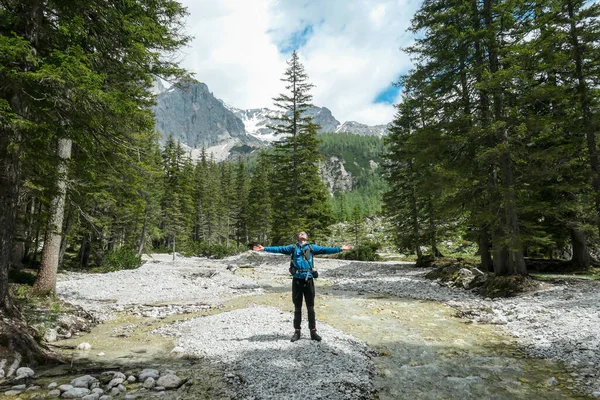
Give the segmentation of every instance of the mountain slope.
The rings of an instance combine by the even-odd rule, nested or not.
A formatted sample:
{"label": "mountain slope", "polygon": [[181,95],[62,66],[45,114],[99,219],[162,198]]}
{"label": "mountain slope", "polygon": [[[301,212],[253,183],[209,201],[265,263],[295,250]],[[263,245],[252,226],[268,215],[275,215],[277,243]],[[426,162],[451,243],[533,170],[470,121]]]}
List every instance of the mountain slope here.
{"label": "mountain slope", "polygon": [[153,110],[156,118],[156,129],[163,134],[163,143],[169,135],[193,148],[209,147],[234,138],[244,143],[249,141],[245,131],[244,123],[223,105],[221,101],[215,98],[205,83],[194,83],[181,88],[174,87],[159,94],[156,100],[156,105]]}

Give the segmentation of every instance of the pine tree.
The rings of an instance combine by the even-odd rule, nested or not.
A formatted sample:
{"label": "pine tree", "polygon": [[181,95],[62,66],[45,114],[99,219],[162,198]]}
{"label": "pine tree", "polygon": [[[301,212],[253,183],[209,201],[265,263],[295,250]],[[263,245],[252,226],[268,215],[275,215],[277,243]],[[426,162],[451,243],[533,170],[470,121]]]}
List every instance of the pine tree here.
{"label": "pine tree", "polygon": [[295,50],[290,59],[282,81],[286,82],[287,93],[274,98],[276,106],[284,113],[276,119],[278,123],[272,126],[276,133],[283,136],[274,146],[274,153],[272,157],[273,173],[271,181],[273,189],[273,242],[280,243],[292,241],[297,232],[305,230],[314,238],[318,239],[324,236],[333,219],[327,190],[319,174],[319,165],[321,158],[318,151],[319,145],[317,134],[318,126],[312,123],[312,118],[304,115],[311,104],[312,97],[308,91],[314,86],[308,82],[308,77]]}
{"label": "pine tree", "polygon": [[242,161],[238,160],[235,179],[235,195],[234,199],[235,205],[234,211],[235,229],[235,235],[238,246],[239,246],[243,243],[249,243],[249,238],[248,224],[249,218],[248,210],[249,206],[249,189],[248,172],[246,168],[246,164]]}
{"label": "pine tree", "polygon": [[250,183],[248,202],[248,227],[250,239],[258,243],[270,243],[270,234],[272,215],[271,196],[269,176],[271,176],[270,167],[267,156],[262,152],[259,157],[258,165],[255,169],[251,178]]}

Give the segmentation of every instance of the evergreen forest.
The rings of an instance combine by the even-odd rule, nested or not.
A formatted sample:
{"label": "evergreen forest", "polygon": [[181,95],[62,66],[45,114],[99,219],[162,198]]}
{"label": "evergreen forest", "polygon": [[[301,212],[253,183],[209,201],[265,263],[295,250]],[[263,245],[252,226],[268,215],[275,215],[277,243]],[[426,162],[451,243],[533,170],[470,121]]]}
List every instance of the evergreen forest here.
{"label": "evergreen forest", "polygon": [[411,30],[416,36],[415,43],[406,50],[416,62],[415,67],[397,82],[404,92],[387,143],[389,147],[385,174],[391,188],[385,195],[385,209],[394,226],[397,243],[416,252],[421,260],[423,245],[436,256],[436,246],[442,240],[458,232],[477,244],[481,268],[499,274],[527,274],[526,258],[556,258],[565,247],[570,248],[572,267],[587,269],[593,262],[592,252],[597,252],[600,224],[600,162],[598,158],[600,53],[600,3],[571,0],[520,2],[470,1],[425,1],[412,20]]}

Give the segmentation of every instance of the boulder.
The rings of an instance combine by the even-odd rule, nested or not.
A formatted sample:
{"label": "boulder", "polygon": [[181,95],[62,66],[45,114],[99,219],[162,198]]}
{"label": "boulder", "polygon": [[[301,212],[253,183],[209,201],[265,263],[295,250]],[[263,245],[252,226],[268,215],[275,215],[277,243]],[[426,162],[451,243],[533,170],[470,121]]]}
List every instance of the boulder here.
{"label": "boulder", "polygon": [[94,377],[89,375],[85,375],[74,379],[69,383],[74,387],[87,388],[89,388],[92,383],[97,382],[97,379]]}
{"label": "boulder", "polygon": [[159,378],[156,383],[157,386],[161,386],[165,388],[166,389],[174,389],[180,386],[181,384],[181,378],[180,378],[176,375],[172,374],[168,374]]}
{"label": "boulder", "polygon": [[52,398],[56,398],[60,397],[61,393],[61,391],[57,389],[54,389],[48,392],[48,396]]}

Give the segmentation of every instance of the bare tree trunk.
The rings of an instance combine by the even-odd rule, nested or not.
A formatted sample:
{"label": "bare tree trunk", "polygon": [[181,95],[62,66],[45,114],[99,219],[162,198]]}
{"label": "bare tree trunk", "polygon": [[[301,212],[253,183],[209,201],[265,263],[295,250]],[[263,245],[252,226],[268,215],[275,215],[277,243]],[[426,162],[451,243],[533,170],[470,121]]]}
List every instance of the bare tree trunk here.
{"label": "bare tree trunk", "polygon": [[72,227],[73,215],[73,208],[72,204],[69,204],[68,212],[67,215],[67,219],[61,243],[59,256],[59,260],[58,267],[62,266],[64,258],[65,253],[68,246],[68,236],[70,233]]}
{"label": "bare tree trunk", "polygon": [[27,264],[31,259],[30,254],[31,246],[34,239],[33,228],[33,224],[35,213],[35,197],[31,197],[28,203],[28,208],[29,210],[28,215],[28,219],[27,236],[25,244],[25,251],[24,260]]}
{"label": "bare tree trunk", "polygon": [[19,135],[9,131],[3,130],[0,133],[0,186],[3,190],[0,190],[0,311],[6,311],[12,309],[12,304],[10,301],[8,287],[8,275],[10,264],[10,255],[12,250],[14,229],[16,223],[17,213],[17,207],[19,195],[21,166],[20,164],[18,151],[8,149],[12,144],[20,140]]}
{"label": "bare tree trunk", "polygon": [[42,213],[43,205],[41,201],[40,200],[37,212],[35,238],[34,245],[33,260],[32,258],[33,263],[37,262],[37,259],[39,247],[40,232],[42,224]]}
{"label": "bare tree trunk", "polygon": [[144,250],[147,231],[148,207],[149,208],[148,202],[146,202],[146,205],[144,219],[143,227],[139,243],[137,255],[138,257],[141,256]]}
{"label": "bare tree trunk", "polygon": [[487,227],[483,226],[480,228],[479,243],[479,248],[481,263],[481,267],[483,271],[487,272],[491,272],[494,270],[492,261],[491,252],[491,245],[489,232]]}
{"label": "bare tree trunk", "polygon": [[52,200],[48,228],[48,233],[43,247],[40,266],[40,270],[33,288],[39,291],[50,291],[54,292],[56,289],[56,277],[58,265],[61,241],[62,238],[61,233],[63,222],[67,184],[68,162],[71,157],[72,139],[59,138],[57,153],[59,159],[59,163],[57,168],[58,172],[57,192]]}
{"label": "bare tree trunk", "polygon": [[176,237],[174,234],[173,239],[173,244],[172,251],[173,257],[173,261],[175,261],[176,255],[175,256],[176,246]]}
{"label": "bare tree trunk", "polygon": [[573,265],[580,269],[588,269],[592,264],[592,258],[589,252],[585,233],[577,227],[571,227],[570,230],[572,243],[573,253],[571,261]]}

